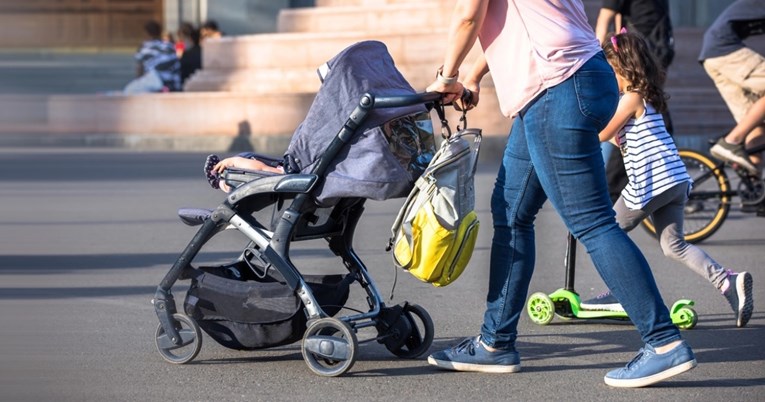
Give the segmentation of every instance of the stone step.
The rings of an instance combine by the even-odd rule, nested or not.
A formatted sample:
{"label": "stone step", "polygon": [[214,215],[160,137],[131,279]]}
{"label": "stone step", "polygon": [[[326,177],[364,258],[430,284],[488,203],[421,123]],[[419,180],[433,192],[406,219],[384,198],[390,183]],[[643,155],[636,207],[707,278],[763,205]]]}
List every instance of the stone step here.
{"label": "stone step", "polygon": [[431,3],[437,3],[454,2],[454,0],[316,0],[315,3],[317,8],[326,7],[345,7],[349,6],[358,7],[363,7],[398,4],[409,4],[414,3],[418,4]]}
{"label": "stone step", "polygon": [[374,5],[365,7],[353,6],[284,9],[279,13],[277,26],[279,32],[372,32],[376,34],[385,32],[401,34],[410,31],[415,26],[416,30],[433,31],[443,31],[448,26],[451,15],[452,2],[410,3]]}
{"label": "stone step", "polygon": [[[339,34],[325,33],[297,33],[260,35],[226,38],[207,44],[205,48],[204,68],[190,78],[185,87],[186,91],[248,91],[271,92],[277,89],[281,92],[299,92],[318,89],[315,72],[317,68],[348,46],[363,40],[377,40],[385,43],[396,64],[415,88],[429,84],[434,75],[434,69],[442,63],[445,50],[444,34],[430,31],[406,34],[369,34],[360,32]],[[477,44],[467,57],[463,70],[467,71],[468,66],[480,53],[480,48]],[[292,49],[288,53],[283,49]]]}
{"label": "stone step", "polygon": [[[321,87],[316,68],[296,68],[241,69],[224,72],[219,70],[214,73],[206,73],[202,70],[190,80],[185,88],[185,92],[202,92],[217,91],[255,93],[269,94],[274,93],[302,93],[317,92]],[[433,81],[435,75],[433,62],[425,65],[417,64],[399,65],[398,69],[411,85],[417,90],[423,89]]]}
{"label": "stone step", "polygon": [[[287,33],[250,35],[234,37],[227,37],[207,43],[204,49],[203,70],[228,70],[254,68],[281,68],[304,67],[316,68],[350,45],[364,40],[376,40],[385,43],[391,55],[398,64],[440,63],[444,56],[446,41],[446,31],[435,32],[430,30],[401,33],[350,32],[334,33]],[[476,45],[468,59],[473,59],[480,50]]]}
{"label": "stone step", "polygon": [[[189,93],[146,94],[138,96],[96,94],[92,95],[0,95],[0,134],[21,134],[31,132],[42,132],[52,134],[110,134],[233,137],[244,135],[256,137],[286,137],[287,141],[300,123],[305,119],[307,112],[315,97],[315,93],[295,93],[263,95],[247,93],[203,92]],[[500,117],[497,121],[496,97],[492,89],[488,87],[485,92],[486,101],[469,113],[470,126],[481,127],[483,123],[500,124],[503,128],[495,132],[486,129],[486,135],[506,134],[510,121]],[[446,115],[455,127],[459,120],[459,112],[449,107]]]}

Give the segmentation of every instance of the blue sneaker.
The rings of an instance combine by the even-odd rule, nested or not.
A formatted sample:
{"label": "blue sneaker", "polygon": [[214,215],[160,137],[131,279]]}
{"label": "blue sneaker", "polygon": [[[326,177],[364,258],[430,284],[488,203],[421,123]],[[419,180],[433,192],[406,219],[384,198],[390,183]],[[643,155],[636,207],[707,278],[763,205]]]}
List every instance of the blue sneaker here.
{"label": "blue sneaker", "polygon": [[629,387],[633,388],[648,386],[692,369],[697,365],[692,349],[682,340],[675,348],[663,354],[657,354],[654,348],[647,344],[638,353],[625,367],[608,372],[604,379],[606,384],[615,387]]}
{"label": "blue sneaker", "polygon": [[514,351],[500,350],[490,352],[484,347],[480,341],[480,336],[472,338],[467,338],[456,346],[433,354],[428,357],[428,364],[442,368],[457,371],[465,371],[491,373],[511,373],[520,371],[520,358],[518,352]]}

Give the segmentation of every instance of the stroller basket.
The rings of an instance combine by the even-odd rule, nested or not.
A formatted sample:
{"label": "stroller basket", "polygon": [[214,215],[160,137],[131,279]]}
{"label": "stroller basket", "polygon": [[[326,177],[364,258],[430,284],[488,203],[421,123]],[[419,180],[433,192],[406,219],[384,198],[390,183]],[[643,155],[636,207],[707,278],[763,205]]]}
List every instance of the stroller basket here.
{"label": "stroller basket", "polygon": [[[269,272],[260,279],[244,262],[233,265],[212,267],[200,267],[192,278],[191,285],[184,302],[184,309],[187,315],[195,319],[201,329],[220,344],[231,349],[244,350],[252,350],[278,346],[293,343],[299,340],[306,329],[307,318],[303,312],[304,306],[299,297],[281,280]],[[322,308],[330,316],[337,314],[348,299],[350,281],[344,280],[348,275],[305,275],[305,280]]]}

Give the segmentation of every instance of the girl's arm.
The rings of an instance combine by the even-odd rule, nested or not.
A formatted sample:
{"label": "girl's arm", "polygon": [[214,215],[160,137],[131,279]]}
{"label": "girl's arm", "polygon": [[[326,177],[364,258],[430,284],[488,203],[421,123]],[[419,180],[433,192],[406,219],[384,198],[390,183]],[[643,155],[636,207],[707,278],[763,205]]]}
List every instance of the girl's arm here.
{"label": "girl's arm", "polygon": [[616,135],[624,126],[628,120],[642,114],[643,107],[642,98],[639,94],[632,92],[626,92],[619,101],[616,112],[606,127],[599,134],[599,138],[601,142],[608,141],[614,139]]}

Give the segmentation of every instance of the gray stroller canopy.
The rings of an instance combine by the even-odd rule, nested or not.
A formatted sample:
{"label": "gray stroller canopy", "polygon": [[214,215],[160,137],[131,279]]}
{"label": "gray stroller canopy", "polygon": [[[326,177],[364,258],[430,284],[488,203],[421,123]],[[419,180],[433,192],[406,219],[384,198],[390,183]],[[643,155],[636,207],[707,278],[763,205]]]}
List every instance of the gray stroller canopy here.
{"label": "gray stroller canopy", "polygon": [[[366,120],[356,131],[353,139],[330,165],[322,187],[318,193],[317,200],[322,204],[330,204],[342,197],[361,197],[379,200],[406,196],[421,171],[410,166],[414,160],[427,166],[434,149],[432,124],[425,105],[420,104],[406,107],[372,109]],[[350,46],[338,54],[318,70],[323,83],[304,120],[295,131],[285,155],[291,162],[293,170],[303,173],[309,173],[358,104],[364,94],[369,93],[376,97],[416,94],[414,90],[397,69],[385,45],[378,41],[363,41]],[[413,153],[411,161],[401,161],[402,147]],[[395,120],[404,117],[401,124]]]}

